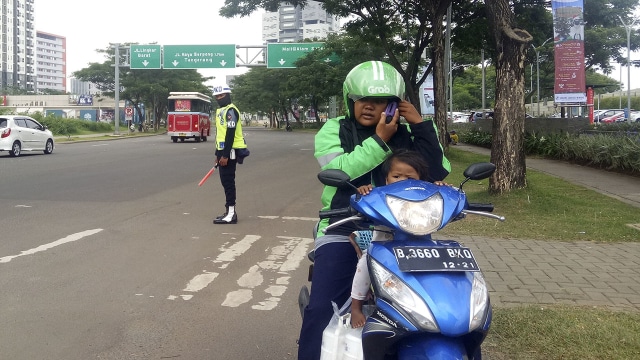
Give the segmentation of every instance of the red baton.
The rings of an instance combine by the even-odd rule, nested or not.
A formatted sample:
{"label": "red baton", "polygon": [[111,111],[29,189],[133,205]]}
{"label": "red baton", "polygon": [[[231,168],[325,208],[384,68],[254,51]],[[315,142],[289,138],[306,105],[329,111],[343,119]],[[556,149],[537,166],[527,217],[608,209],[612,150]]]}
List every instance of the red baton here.
{"label": "red baton", "polygon": [[209,171],[202,179],[199,183],[198,186],[200,186],[206,182],[209,177],[213,174],[216,167],[217,167],[217,163],[216,165],[209,170]]}

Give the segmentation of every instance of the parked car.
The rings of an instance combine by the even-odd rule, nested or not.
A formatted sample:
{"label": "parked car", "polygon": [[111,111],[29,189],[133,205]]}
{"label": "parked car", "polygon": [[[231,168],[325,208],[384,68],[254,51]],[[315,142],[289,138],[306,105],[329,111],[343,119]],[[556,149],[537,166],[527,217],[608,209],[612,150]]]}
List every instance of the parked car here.
{"label": "parked car", "polygon": [[600,122],[603,123],[611,123],[623,121],[625,120],[625,116],[624,112],[623,112],[608,116],[610,117],[601,118]]}
{"label": "parked car", "polygon": [[477,120],[484,118],[489,119],[493,119],[494,114],[494,110],[487,110],[483,111],[472,111],[470,116],[469,117],[469,122],[474,122]]}
{"label": "parked car", "polygon": [[0,152],[4,151],[8,151],[11,156],[17,157],[24,151],[42,151],[46,154],[51,154],[54,149],[54,141],[52,133],[43,125],[31,117],[20,115],[0,115]]}
{"label": "parked car", "polygon": [[631,111],[628,119],[626,120],[629,122],[640,122],[640,111]]}
{"label": "parked car", "polygon": [[600,122],[605,118],[607,118],[617,114],[624,113],[624,109],[606,109],[604,110],[598,110],[598,111],[597,115],[594,111],[594,122]]}
{"label": "parked car", "polygon": [[470,114],[466,113],[453,113],[453,123],[465,123],[469,121],[469,118]]}

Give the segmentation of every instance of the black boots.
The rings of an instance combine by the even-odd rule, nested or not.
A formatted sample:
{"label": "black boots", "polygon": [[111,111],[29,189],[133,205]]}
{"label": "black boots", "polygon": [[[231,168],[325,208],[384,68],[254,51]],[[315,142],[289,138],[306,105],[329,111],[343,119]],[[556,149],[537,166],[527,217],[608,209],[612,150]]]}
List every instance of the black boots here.
{"label": "black boots", "polygon": [[215,220],[219,220],[225,217],[228,213],[228,206],[225,206],[226,211],[225,209],[224,215],[223,213],[222,215],[216,217]]}
{"label": "black boots", "polygon": [[213,221],[214,224],[236,224],[237,222],[237,214],[235,210],[235,206],[231,206],[227,207],[227,212],[224,214],[215,218]]}

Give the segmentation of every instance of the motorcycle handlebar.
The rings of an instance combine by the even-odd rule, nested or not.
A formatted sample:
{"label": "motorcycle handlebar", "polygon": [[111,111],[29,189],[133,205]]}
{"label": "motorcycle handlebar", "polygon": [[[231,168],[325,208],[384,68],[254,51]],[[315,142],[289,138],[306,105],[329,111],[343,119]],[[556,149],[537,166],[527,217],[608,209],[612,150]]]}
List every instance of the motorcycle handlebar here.
{"label": "motorcycle handlebar", "polygon": [[489,203],[469,203],[468,208],[469,210],[476,211],[489,212],[493,212],[494,208],[494,205]]}
{"label": "motorcycle handlebar", "polygon": [[347,207],[347,208],[336,209],[319,211],[319,218],[322,219],[336,217],[350,216],[356,214],[356,213],[351,207]]}

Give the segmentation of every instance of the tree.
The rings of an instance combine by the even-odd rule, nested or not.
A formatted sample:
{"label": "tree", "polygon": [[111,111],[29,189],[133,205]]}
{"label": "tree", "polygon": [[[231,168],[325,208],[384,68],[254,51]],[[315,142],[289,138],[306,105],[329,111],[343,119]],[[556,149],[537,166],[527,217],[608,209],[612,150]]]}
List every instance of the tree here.
{"label": "tree", "polygon": [[[323,7],[330,13],[350,20],[344,25],[345,30],[353,36],[357,36],[368,47],[378,47],[385,50],[385,60],[396,68],[405,80],[409,101],[419,108],[419,87],[430,73],[434,73],[434,89],[436,100],[436,121],[440,130],[442,144],[448,144],[445,140],[446,122],[446,107],[443,71],[444,67],[443,26],[443,19],[451,0],[411,0],[400,2],[369,0],[322,0]],[[259,8],[263,8],[269,11],[276,11],[281,1],[269,0],[225,0],[225,4],[220,10],[220,15],[225,17],[246,16]],[[426,71],[423,71],[425,50],[431,59]],[[306,0],[295,0],[287,2],[294,6],[306,4]]]}
{"label": "tree", "polygon": [[[459,111],[468,110],[481,109],[482,105],[482,69],[478,65],[465,68],[461,68],[460,71],[454,71],[453,82],[453,107]],[[493,103],[495,91],[495,67],[488,65],[485,69],[485,107],[493,107]]]}
{"label": "tree", "polygon": [[488,19],[493,33],[497,49],[501,49],[496,62],[496,96],[493,123],[491,162],[496,164],[496,170],[490,179],[489,191],[493,193],[503,193],[516,189],[526,187],[526,170],[524,144],[524,120],[525,116],[524,97],[524,63],[526,49],[533,38],[527,31],[516,27],[514,15],[510,6],[510,0],[495,0],[486,2]]}
{"label": "tree", "polygon": [[233,93],[234,103],[245,112],[256,112],[254,113],[266,112],[270,119],[270,127],[279,127],[280,125],[277,115],[278,113],[285,114],[288,110],[288,105],[290,101],[286,94],[287,74],[287,69],[252,68],[249,72],[234,78]]}
{"label": "tree", "polygon": [[[120,85],[123,90],[120,93],[120,98],[131,103],[141,119],[142,113],[141,103],[146,104],[146,109],[151,109],[155,119],[159,120],[166,117],[167,111],[167,99],[170,91],[194,91],[207,93],[211,91],[206,87],[205,82],[210,79],[203,76],[195,70],[131,69],[120,66]],[[102,63],[90,63],[88,67],[75,72],[71,75],[82,81],[92,82],[107,96],[115,97],[115,76],[114,63],[115,49],[109,47],[97,52],[104,53],[106,60]],[[120,51],[120,64],[126,64],[126,53]],[[157,130],[159,121],[155,121],[154,125]]]}
{"label": "tree", "polygon": [[[318,114],[320,104],[325,103],[332,97],[341,94],[343,82],[349,71],[359,63],[370,60],[385,60],[386,53],[383,48],[374,46],[361,47],[362,41],[358,36],[347,33],[339,35],[335,34],[328,36],[323,47],[314,51],[296,62],[296,68],[292,69],[288,88],[297,96],[299,105],[310,107]],[[337,98],[337,103],[343,105],[342,98]]]}
{"label": "tree", "polygon": [[[605,74],[610,74],[613,69],[612,63],[626,64],[626,32],[618,18],[619,14],[628,24],[640,0],[607,0],[605,1],[584,1],[585,70],[600,70]],[[488,2],[463,1],[457,6],[454,2],[454,14],[455,26],[452,32],[453,44],[453,58],[455,63],[478,63],[481,49],[485,49],[485,56],[494,62],[497,54],[495,42],[492,37],[483,34],[490,34],[486,7]],[[536,58],[532,46],[536,48],[554,35],[550,0],[517,0],[511,2],[516,25],[520,28],[525,29],[534,37],[527,51],[526,63],[536,65]],[[538,49],[540,56],[540,99],[552,98],[555,79],[554,47],[552,42],[548,42],[546,46]],[[640,36],[631,36],[631,51],[640,49]],[[526,96],[527,101],[534,93],[532,89]],[[596,92],[604,91],[597,87]]]}

